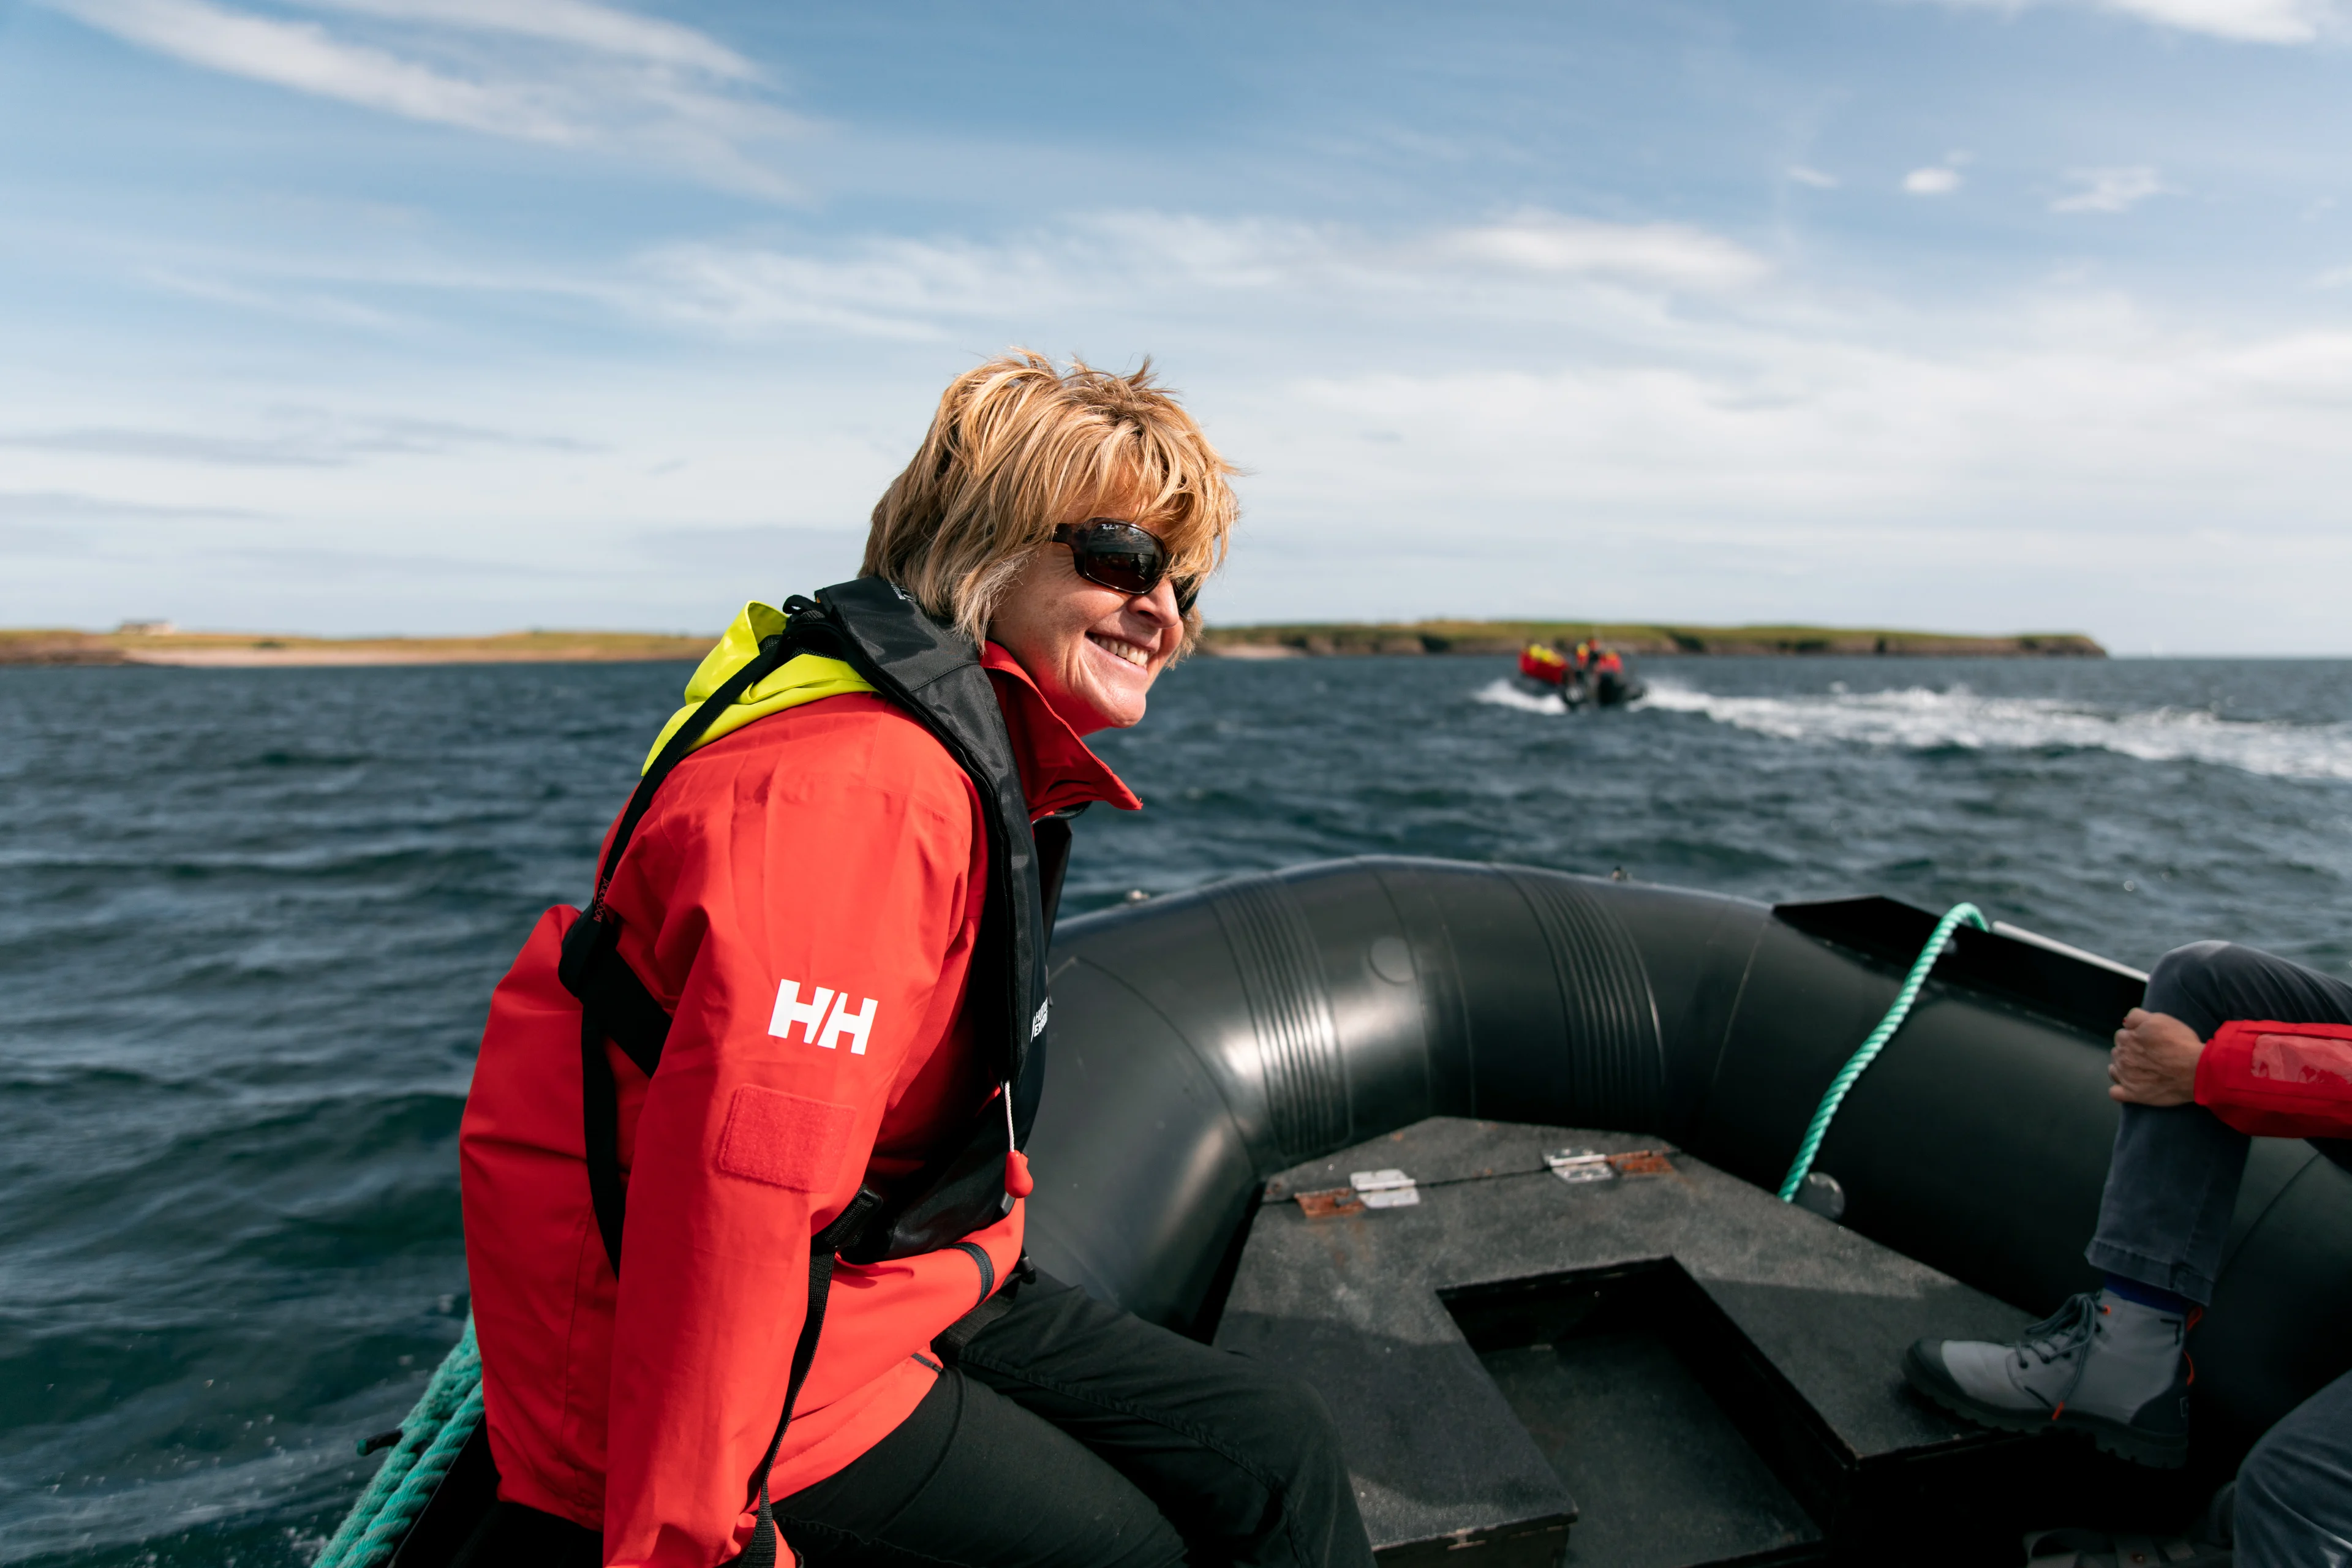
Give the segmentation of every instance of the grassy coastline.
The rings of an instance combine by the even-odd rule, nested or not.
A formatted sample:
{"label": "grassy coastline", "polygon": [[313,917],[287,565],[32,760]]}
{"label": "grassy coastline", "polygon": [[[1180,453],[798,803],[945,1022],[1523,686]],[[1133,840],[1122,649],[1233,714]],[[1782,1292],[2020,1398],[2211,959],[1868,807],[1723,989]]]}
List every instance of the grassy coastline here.
{"label": "grassy coastline", "polygon": [[[2057,633],[1985,637],[1904,630],[1784,626],[1738,626],[1575,622],[1431,620],[1410,623],[1328,623],[1206,627],[1201,644],[1206,655],[1242,658],[1388,655],[1511,655],[1533,640],[1570,645],[1593,634],[1626,653],[1640,657],[1857,655],[1903,657],[2106,657],[2099,644],[2081,634]],[[0,665],[127,665],[247,668],[529,662],[594,662],[699,659],[715,640],[709,637],[587,631],[535,630],[481,637],[335,638],[160,630],[95,633],[68,629],[0,630]]]}
{"label": "grassy coastline", "polygon": [[1244,658],[1349,655],[1512,654],[1536,641],[1569,646],[1594,635],[1624,654],[1648,657],[1717,656],[2058,657],[2105,658],[2105,650],[2091,637],[2075,632],[1979,636],[1895,629],[1779,626],[1716,626],[1693,625],[1538,621],[1428,620],[1389,624],[1342,623],[1206,627],[1202,637],[1202,652]]}
{"label": "grassy coastline", "polygon": [[717,640],[713,637],[584,631],[535,630],[483,637],[331,638],[253,634],[165,631],[92,633],[62,629],[0,630],[0,664],[123,665],[243,668],[529,662],[532,663],[698,660]]}

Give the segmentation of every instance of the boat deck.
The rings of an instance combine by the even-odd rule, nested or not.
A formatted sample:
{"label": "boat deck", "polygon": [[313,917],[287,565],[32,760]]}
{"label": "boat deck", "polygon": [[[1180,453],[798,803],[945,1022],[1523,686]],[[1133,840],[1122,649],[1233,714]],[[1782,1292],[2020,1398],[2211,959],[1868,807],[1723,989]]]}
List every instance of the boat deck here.
{"label": "boat deck", "polygon": [[[1569,1147],[1618,1154],[1664,1146],[1640,1135],[1437,1118],[1286,1172],[1271,1183],[1240,1260],[1214,1342],[1289,1367],[1318,1387],[1338,1418],[1365,1520],[1384,1563],[1540,1568],[1554,1563],[1623,1568],[1843,1560],[2016,1562],[2021,1529],[2072,1521],[2020,1512],[2061,1506],[2088,1464],[2106,1480],[2119,1468],[2067,1445],[1991,1434],[1948,1417],[1906,1389],[1899,1370],[1905,1347],[1918,1337],[2012,1338],[2026,1314],[1680,1152],[1574,1184],[1551,1171],[1544,1154]],[[1341,1199],[1338,1212],[1312,1215],[1297,1196],[1349,1188],[1351,1173],[1381,1169],[1412,1176],[1415,1203],[1381,1208]],[[2044,1462],[2063,1449],[2073,1472],[2062,1478]]]}

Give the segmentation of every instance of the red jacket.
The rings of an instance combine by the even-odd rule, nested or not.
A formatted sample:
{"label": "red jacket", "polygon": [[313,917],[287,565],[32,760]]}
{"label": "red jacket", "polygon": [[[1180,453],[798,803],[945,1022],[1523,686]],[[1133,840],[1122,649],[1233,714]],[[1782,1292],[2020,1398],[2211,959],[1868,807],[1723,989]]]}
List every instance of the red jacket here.
{"label": "red jacket", "polygon": [[[966,974],[986,895],[986,835],[978,792],[940,744],[882,698],[850,693],[774,712],[702,746],[667,778],[618,867],[606,900],[624,922],[618,952],[675,1016],[653,1080],[608,1045],[620,1098],[620,1162],[629,1180],[622,1279],[616,1284],[594,1223],[583,1158],[578,1006],[555,976],[560,942],[576,911],[562,906],[543,915],[494,997],[459,1139],[469,1273],[499,1496],[604,1531],[605,1563],[704,1568],[734,1557],[750,1533],[745,1485],[773,1430],[806,1302],[809,1237],[841,1210],[866,1178],[906,1175],[997,1089],[969,1047]],[[778,1498],[834,1474],[910,1414],[938,1375],[928,1342],[983,1299],[983,1272],[968,1251],[955,1248],[836,1271],[818,1351],[770,1479]],[[1087,800],[1139,804],[1045,702],[1007,654],[986,649],[1034,815]],[[972,1236],[1003,1281],[1021,1255],[1024,1213],[1018,1204],[1000,1224]],[[842,996],[822,1030],[785,1015],[810,1005],[819,986]]]}
{"label": "red jacket", "polygon": [[2231,1127],[2252,1135],[2290,1138],[2352,1137],[2352,1026],[2231,1020],[2216,1032],[2199,1058],[2194,1098]]}

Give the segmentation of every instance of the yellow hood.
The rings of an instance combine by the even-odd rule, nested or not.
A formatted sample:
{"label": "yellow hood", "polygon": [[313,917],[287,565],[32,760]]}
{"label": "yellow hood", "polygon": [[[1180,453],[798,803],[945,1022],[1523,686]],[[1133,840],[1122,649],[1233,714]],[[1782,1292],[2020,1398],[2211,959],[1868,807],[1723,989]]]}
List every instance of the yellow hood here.
{"label": "yellow hood", "polygon": [[[770,714],[837,695],[869,692],[874,689],[845,661],[807,654],[797,655],[748,689],[714,720],[696,744],[698,748]],[[648,752],[642,772],[648,768],[673,734],[734,673],[754,658],[763,639],[783,630],[787,618],[780,609],[754,601],[747,605],[694,672],[685,689],[685,702],[665,725]]]}

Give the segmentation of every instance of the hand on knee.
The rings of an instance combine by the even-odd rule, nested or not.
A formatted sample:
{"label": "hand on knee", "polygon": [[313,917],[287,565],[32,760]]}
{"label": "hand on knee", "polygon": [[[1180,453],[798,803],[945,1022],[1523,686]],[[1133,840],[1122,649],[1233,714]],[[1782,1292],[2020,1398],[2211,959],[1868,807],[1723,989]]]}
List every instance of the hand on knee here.
{"label": "hand on knee", "polygon": [[2111,1100],[2159,1108],[2194,1102],[2197,1068],[2205,1046],[2193,1028],[2177,1017],[2136,1007],[2126,1014],[2123,1027],[2116,1031],[2108,1070]]}

